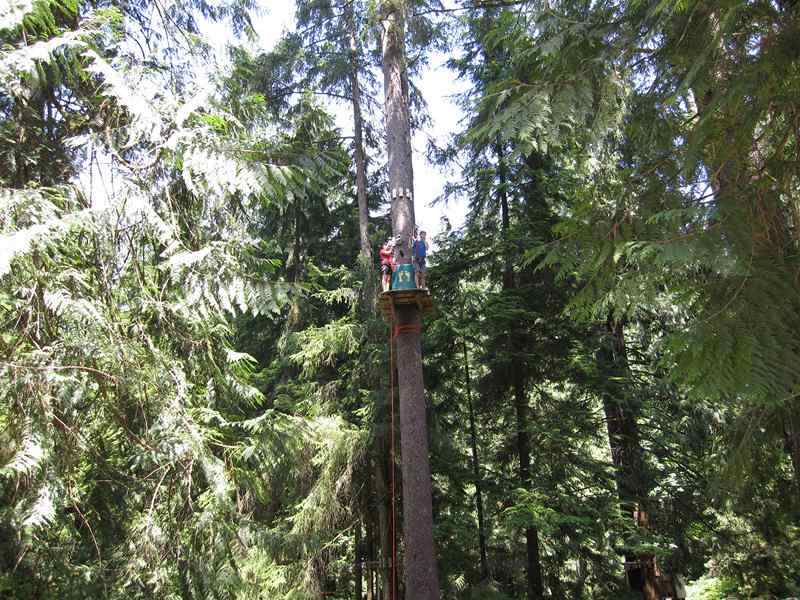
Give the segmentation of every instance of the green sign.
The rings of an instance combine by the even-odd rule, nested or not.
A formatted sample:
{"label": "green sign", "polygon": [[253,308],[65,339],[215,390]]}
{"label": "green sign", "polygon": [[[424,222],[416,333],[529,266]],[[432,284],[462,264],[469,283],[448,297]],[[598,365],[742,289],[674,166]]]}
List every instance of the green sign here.
{"label": "green sign", "polygon": [[393,290],[404,289],[416,289],[415,272],[412,264],[399,264],[394,273],[391,286]]}

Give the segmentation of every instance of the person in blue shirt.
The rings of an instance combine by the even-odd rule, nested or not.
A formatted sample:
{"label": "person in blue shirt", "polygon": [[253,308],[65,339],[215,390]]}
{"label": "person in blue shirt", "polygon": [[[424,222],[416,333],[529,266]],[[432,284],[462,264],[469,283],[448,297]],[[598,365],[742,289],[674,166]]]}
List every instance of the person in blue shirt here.
{"label": "person in blue shirt", "polygon": [[414,265],[416,282],[417,288],[425,289],[426,262],[426,258],[429,245],[426,239],[426,231],[420,231],[418,239],[415,239],[412,245],[412,261]]}

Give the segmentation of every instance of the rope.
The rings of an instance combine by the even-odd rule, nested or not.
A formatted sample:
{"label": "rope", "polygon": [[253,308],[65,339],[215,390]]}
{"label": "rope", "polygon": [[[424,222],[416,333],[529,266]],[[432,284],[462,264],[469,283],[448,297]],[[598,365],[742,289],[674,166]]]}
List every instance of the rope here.
{"label": "rope", "polygon": [[395,338],[401,326],[396,325],[394,305],[392,301],[391,306],[390,358],[390,400],[391,404],[390,413],[390,440],[389,461],[390,465],[391,531],[392,538],[391,549],[391,581],[390,600],[395,600],[397,551],[396,546],[396,512],[395,489],[395,413],[394,409],[395,405]]}

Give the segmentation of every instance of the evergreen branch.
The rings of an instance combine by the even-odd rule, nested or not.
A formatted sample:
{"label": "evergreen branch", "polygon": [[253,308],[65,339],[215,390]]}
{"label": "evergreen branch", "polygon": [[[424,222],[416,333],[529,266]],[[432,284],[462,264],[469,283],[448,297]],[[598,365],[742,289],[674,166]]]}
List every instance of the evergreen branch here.
{"label": "evergreen branch", "polygon": [[90,367],[78,365],[49,365],[45,366],[27,365],[23,365],[4,361],[0,361],[0,365],[6,367],[14,369],[24,369],[38,371],[74,370],[84,371],[99,375],[116,383],[120,381],[117,377],[106,372]]}

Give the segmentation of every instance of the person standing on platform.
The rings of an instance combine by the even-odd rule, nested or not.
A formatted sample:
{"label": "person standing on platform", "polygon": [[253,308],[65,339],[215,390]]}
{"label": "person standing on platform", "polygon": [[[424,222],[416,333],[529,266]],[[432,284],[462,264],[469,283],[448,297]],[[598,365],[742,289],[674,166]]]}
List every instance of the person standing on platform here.
{"label": "person standing on platform", "polygon": [[414,265],[417,288],[425,289],[426,263],[426,258],[429,245],[426,239],[426,231],[420,231],[418,239],[415,239],[412,245],[412,260]]}
{"label": "person standing on platform", "polygon": [[390,238],[386,241],[379,251],[382,287],[382,291],[385,292],[390,290],[391,279],[394,268],[394,243]]}

